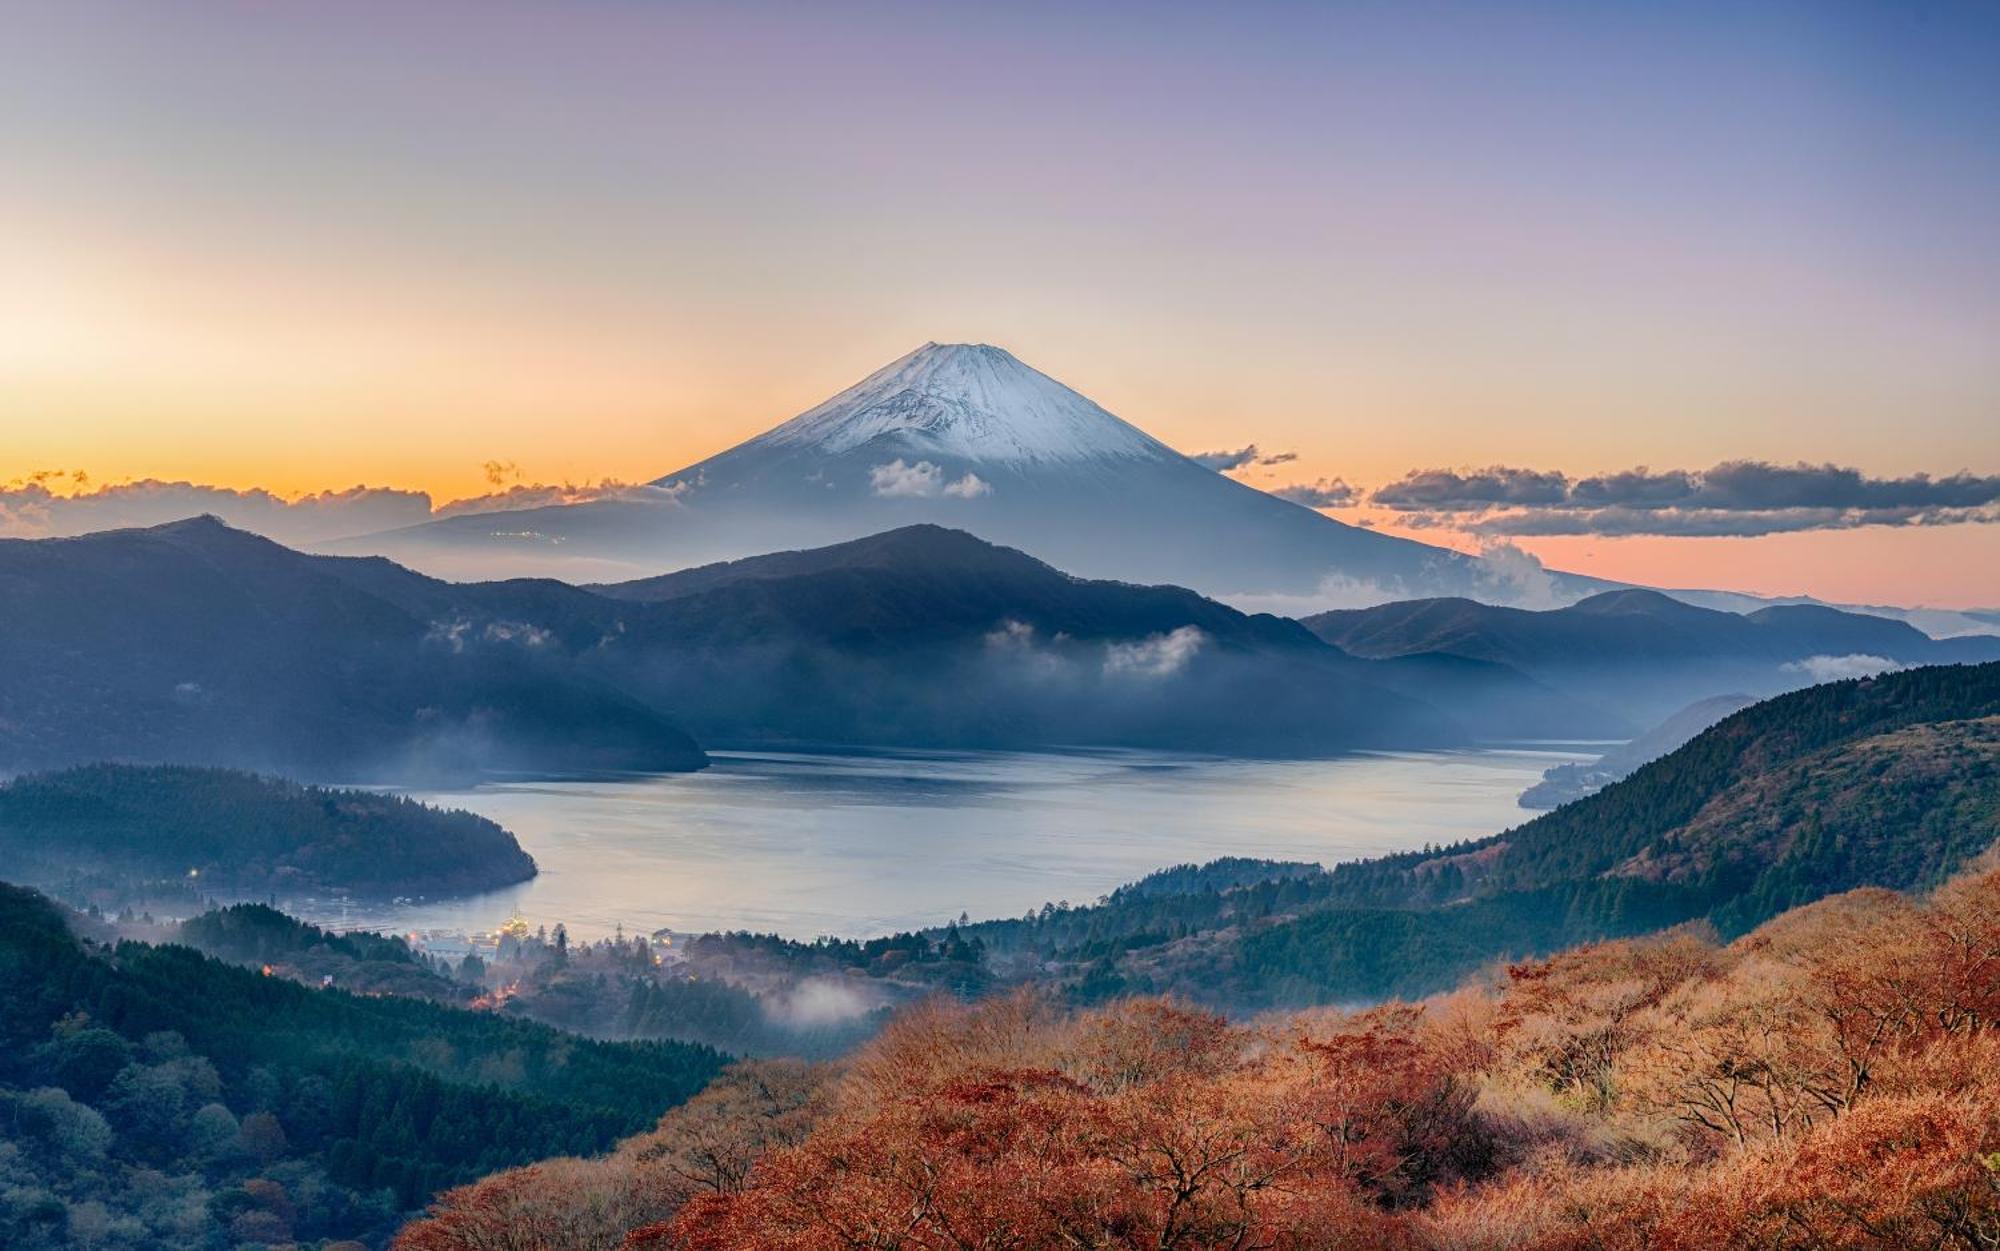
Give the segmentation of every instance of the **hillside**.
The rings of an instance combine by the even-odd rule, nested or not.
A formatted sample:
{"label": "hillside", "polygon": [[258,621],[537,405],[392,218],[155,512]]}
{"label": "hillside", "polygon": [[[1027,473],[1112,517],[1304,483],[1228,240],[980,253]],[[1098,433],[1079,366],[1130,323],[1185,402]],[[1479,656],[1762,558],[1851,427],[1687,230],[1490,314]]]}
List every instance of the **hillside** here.
{"label": "hillside", "polygon": [[706,762],[699,748],[663,714],[578,671],[566,658],[549,654],[520,623],[489,622],[481,635],[468,638],[454,620],[415,613],[327,570],[319,561],[204,517],[143,530],[110,531],[73,539],[0,540],[0,672],[0,771],[52,768],[101,759],[222,765],[314,778],[355,779],[461,775],[479,770],[691,769]]}
{"label": "hillside", "polygon": [[1521,807],[1538,810],[1552,809],[1585,796],[1631,774],[1645,764],[1677,748],[1723,718],[1758,702],[1749,696],[1728,693],[1697,700],[1635,738],[1617,746],[1594,761],[1557,765],[1543,772],[1543,780],[1524,791],[1519,800]]}
{"label": "hillside", "polygon": [[1190,627],[1200,630],[1217,647],[1232,650],[1270,649],[1327,657],[1335,656],[1297,622],[1264,614],[1248,615],[1176,586],[1144,586],[1071,577],[1024,553],[988,543],[962,531],[921,524],[819,549],[779,553],[596,589],[615,598],[657,604],[652,626],[692,645],[710,646],[746,635],[753,640],[800,634],[858,649],[982,640],[1000,621],[1015,621],[1043,638],[1064,635],[1086,641],[1139,639]]}
{"label": "hillside", "polygon": [[645,679],[709,741],[807,740],[928,745],[1111,744],[1291,755],[1357,746],[1462,742],[1471,731],[1431,699],[1392,691],[1370,672],[1285,619],[1244,614],[1182,589],[1074,579],[1030,557],[951,530],[924,526],[811,552],[788,553],[604,591],[644,602],[629,620],[628,642],[668,661],[649,665]]}
{"label": "hillside", "polygon": [[1241,1024],[1171,1001],[1135,999],[1077,1012],[1028,995],[914,1009],[837,1070],[748,1065],[606,1158],[506,1172],[446,1195],[397,1238],[399,1251],[478,1251],[531,1227],[544,1251],[827,1251],[855,1247],[1265,1247],[1299,1251],[1699,1251],[1746,1247],[1830,1251],[1984,1251],[2000,1237],[2000,871],[1990,861],[1919,900],[1867,889],[1785,913],[1725,946],[1697,926],[1514,965],[1429,1001],[1351,1012],[1319,1011]]}
{"label": "hillside", "polygon": [[14,880],[29,883],[78,882],[141,890],[149,880],[194,878],[206,890],[224,895],[330,891],[377,897],[473,894],[534,877],[536,867],[511,834],[486,818],[373,792],[327,789],[230,770],[177,766],[95,765],[21,777],[0,785],[0,851]]}
{"label": "hillside", "polygon": [[1460,599],[1413,600],[1363,609],[1329,611],[1304,618],[1302,623],[1323,639],[1355,655],[1379,659],[1440,654],[1507,665],[1574,697],[1599,702],[1645,725],[1655,723],[1696,699],[1739,690],[1764,697],[1858,669],[2000,660],[2000,637],[1933,639],[1906,623],[1813,605],[1780,605],[1745,614],[1701,608],[1650,590],[1620,590],[1596,595],[1563,608],[1536,612]]}
{"label": "hillside", "polygon": [[[809,701],[827,726],[808,735],[891,742],[1090,741],[1288,755],[1355,746],[1619,731],[1619,720],[1498,664],[1450,661],[1357,662],[1287,619],[1238,611],[1184,589],[1084,579],[958,530],[920,524],[821,549],[756,557],[598,590],[654,606],[643,636],[692,663],[694,676],[677,676],[671,703],[716,738],[759,737],[757,726],[803,721]],[[743,673],[768,674],[771,685],[739,682],[739,692],[772,691],[762,705],[715,708],[708,691]],[[848,705],[864,690],[871,704]]]}
{"label": "hillside", "polygon": [[1024,554],[935,526],[913,527],[822,550],[785,553],[641,584],[591,590],[548,581],[444,583],[376,558],[313,557],[200,520],[80,539],[0,543],[0,585],[48,611],[0,620],[0,655],[27,678],[0,689],[0,769],[49,768],[101,759],[230,765],[311,778],[398,780],[439,773],[689,769],[706,760],[684,730],[709,743],[832,743],[979,747],[1148,746],[1267,756],[1459,744],[1475,739],[1630,731],[1623,722],[1498,664],[1447,659],[1357,661],[1286,618],[1246,614],[1181,588],[1076,579]]}
{"label": "hillside", "polygon": [[1727,719],[1624,780],[1497,836],[1453,846],[1343,865],[1306,877],[1287,866],[1268,881],[1166,895],[1115,896],[1104,903],[969,927],[1004,970],[1011,962],[1062,970],[1057,979],[1087,999],[1167,990],[1224,1006],[1263,1007],[1431,993],[1489,962],[1701,919],[1735,935],[1788,908],[1862,885],[1914,890],[1932,886],[2000,837],[2000,769],[1995,763],[1993,718],[2000,715],[2000,664],[1935,667],[1820,686],[1765,701]]}
{"label": "hillside", "polygon": [[362,998],[226,965],[181,946],[90,945],[70,932],[63,912],[31,892],[0,883],[0,1128],[28,1150],[0,1153],[10,1199],[0,1203],[0,1243],[19,1248],[77,1245],[108,1221],[121,1230],[120,1245],[174,1248],[382,1236],[405,1211],[439,1188],[540,1156],[600,1151],[700,1089],[720,1067],[722,1057],[700,1046],[594,1043],[526,1022],[401,998]]}

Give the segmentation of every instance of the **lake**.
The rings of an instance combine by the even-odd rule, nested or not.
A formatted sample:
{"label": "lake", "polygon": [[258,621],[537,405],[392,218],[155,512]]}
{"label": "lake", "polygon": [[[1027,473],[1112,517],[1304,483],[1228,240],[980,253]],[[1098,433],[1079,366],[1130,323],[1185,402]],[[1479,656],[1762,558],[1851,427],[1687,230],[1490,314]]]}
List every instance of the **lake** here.
{"label": "lake", "polygon": [[1493,833],[1528,818],[1515,798],[1549,766],[1593,753],[1562,748],[1368,754],[1314,761],[1241,761],[1153,752],[985,752],[719,753],[705,772],[568,781],[510,781],[414,797],[483,814],[514,832],[542,869],[536,880],[492,894],[452,901],[360,906],[332,900],[287,900],[288,907],[321,924],[393,930],[488,931],[518,911],[532,925],[564,923],[578,939],[624,931],[750,929],[799,938],[872,935],[946,922],[964,913],[976,919],[1018,915],[1049,901],[1086,902],[1162,866],[1240,855],[1333,863]]}

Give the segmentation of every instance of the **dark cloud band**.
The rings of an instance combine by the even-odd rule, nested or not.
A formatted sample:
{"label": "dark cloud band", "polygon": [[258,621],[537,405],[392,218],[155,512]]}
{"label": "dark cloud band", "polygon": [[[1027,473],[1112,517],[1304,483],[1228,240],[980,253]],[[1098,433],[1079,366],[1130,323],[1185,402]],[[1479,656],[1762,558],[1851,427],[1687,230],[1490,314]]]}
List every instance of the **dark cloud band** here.
{"label": "dark cloud band", "polygon": [[[44,473],[0,485],[0,537],[57,537],[123,527],[150,526],[202,514],[213,514],[231,525],[289,544],[311,543],[398,528],[461,513],[508,511],[609,499],[673,503],[681,488],[615,482],[552,485],[520,483],[483,495],[435,506],[426,492],[361,486],[288,498],[260,488],[237,489],[197,483],[150,480],[95,486],[81,473]],[[50,482],[68,485],[66,492],[51,489]]]}
{"label": "dark cloud band", "polygon": [[1337,479],[1321,479],[1314,483],[1273,488],[1270,493],[1280,498],[1314,509],[1346,507],[1358,502],[1359,490],[1342,480]]}
{"label": "dark cloud band", "polygon": [[1421,469],[1372,493],[1372,504],[1406,514],[1406,524],[1512,536],[1563,535],[1635,535],[1744,536],[1826,529],[2000,522],[2000,477],[1960,473],[1948,476],[1871,477],[1850,467],[1738,460],[1701,471],[1637,469],[1576,479],[1562,473],[1499,466],[1467,471]]}
{"label": "dark cloud band", "polygon": [[1220,472],[1227,472],[1253,465],[1272,466],[1288,463],[1298,459],[1298,453],[1290,451],[1265,455],[1254,443],[1240,449],[1201,452],[1188,454],[1189,458],[1204,467]]}

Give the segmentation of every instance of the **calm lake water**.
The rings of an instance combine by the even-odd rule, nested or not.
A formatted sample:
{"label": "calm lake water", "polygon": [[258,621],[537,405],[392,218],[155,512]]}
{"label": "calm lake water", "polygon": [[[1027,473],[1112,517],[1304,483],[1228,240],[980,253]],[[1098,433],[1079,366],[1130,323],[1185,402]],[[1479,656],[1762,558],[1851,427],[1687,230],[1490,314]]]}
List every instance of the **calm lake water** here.
{"label": "calm lake water", "polygon": [[395,930],[489,930],[517,912],[536,925],[563,922],[580,938],[669,927],[677,931],[745,928],[797,937],[870,935],[971,917],[1017,916],[1050,900],[1090,901],[1159,867],[1232,855],[1337,862],[1493,833],[1526,819],[1515,798],[1548,766],[1592,753],[1553,749],[1362,755],[1322,761],[1247,762],[1149,752],[1025,753],[1002,752],[720,753],[706,772],[603,780],[508,782],[416,797],[488,816],[514,832],[542,869],[534,881],[484,896],[438,903],[359,907],[332,901],[290,901],[290,907],[321,923]]}

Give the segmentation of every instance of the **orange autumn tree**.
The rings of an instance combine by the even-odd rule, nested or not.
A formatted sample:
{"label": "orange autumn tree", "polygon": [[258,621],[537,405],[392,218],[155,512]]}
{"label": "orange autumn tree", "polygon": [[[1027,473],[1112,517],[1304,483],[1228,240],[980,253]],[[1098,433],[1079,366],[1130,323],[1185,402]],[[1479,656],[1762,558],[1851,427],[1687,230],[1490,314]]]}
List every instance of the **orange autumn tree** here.
{"label": "orange autumn tree", "polygon": [[1696,929],[1582,948],[1504,970],[1425,1003],[1238,1023],[1184,1004],[1147,999],[1076,1012],[1027,992],[968,1005],[941,1000],[912,1010],[836,1071],[745,1067],[604,1161],[554,1161],[452,1193],[398,1242],[405,1251],[606,1251],[623,1243],[636,1251],[1035,1251],[1046,1248],[1314,1251],[1373,1248],[1443,1251],[1903,1251],[1907,1248],[1995,1251],[2000,1238],[2000,878],[1989,862],[1921,901],[1870,889],[1798,909],[1725,946]]}
{"label": "orange autumn tree", "polygon": [[[849,1099],[803,1145],[767,1156],[748,1190],[696,1200],[671,1223],[635,1233],[631,1244],[705,1251],[752,1246],[801,1251],[860,1246],[918,1249],[1089,1247],[1334,1249],[1397,1246],[1401,1223],[1384,1202],[1420,1187],[1447,1153],[1437,1148],[1440,1110],[1464,1106],[1439,1090],[1446,1076],[1419,1062],[1421,1048],[1372,1021],[1334,1038],[1283,1041],[1228,1026],[1220,1017],[1164,1001],[1138,1001],[1053,1025],[1044,1032],[1014,1033],[1024,1005],[1016,1000],[993,1007],[932,1007],[909,1031],[925,1040],[929,1062],[901,1068],[883,1062],[910,1046],[910,1036],[895,1027],[858,1067],[864,1075]],[[1384,1062],[1355,1083],[1325,1080],[1331,1069],[1361,1075],[1363,1057]],[[1010,1035],[1016,1043],[996,1054],[991,1042]],[[962,1056],[965,1065],[935,1063],[938,1056]]]}

